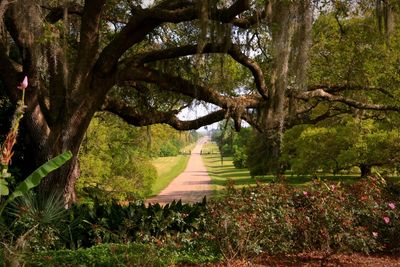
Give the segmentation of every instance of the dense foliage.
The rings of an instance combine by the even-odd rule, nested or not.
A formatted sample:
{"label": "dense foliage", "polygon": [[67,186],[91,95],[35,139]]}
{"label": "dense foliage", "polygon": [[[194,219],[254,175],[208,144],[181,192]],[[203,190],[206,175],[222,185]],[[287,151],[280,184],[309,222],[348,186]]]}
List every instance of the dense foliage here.
{"label": "dense foliage", "polygon": [[[314,174],[319,171],[336,174],[342,170],[360,172],[362,176],[370,175],[372,171],[377,170],[396,174],[396,169],[400,161],[398,150],[399,138],[398,125],[400,121],[398,113],[379,111],[379,107],[363,110],[358,109],[353,105],[340,100],[332,101],[321,96],[321,99],[313,99],[298,106],[303,108],[303,113],[290,115],[282,129],[282,136],[280,142],[280,149],[271,153],[270,147],[274,145],[274,141],[266,138],[268,134],[255,127],[251,134],[246,134],[246,142],[236,140],[241,135],[232,131],[232,124],[220,124],[220,134],[216,137],[222,155],[230,155],[234,157],[236,168],[248,167],[252,176],[268,174],[273,170],[274,174],[290,170],[298,174]],[[323,12],[317,17],[312,27],[313,42],[309,54],[310,66],[308,72],[308,83],[311,88],[320,89],[322,84],[327,84],[326,94],[340,93],[340,99],[348,97],[362,101],[369,101],[375,103],[391,103],[398,98],[400,81],[398,64],[400,56],[399,26],[392,28],[390,39],[383,39],[376,20],[367,6],[359,6],[359,9],[353,9],[343,3],[338,10]],[[275,158],[279,157],[279,168],[274,168]],[[299,121],[290,116],[298,116]],[[346,88],[340,87],[344,82]]]}
{"label": "dense foliage", "polygon": [[252,131],[251,127],[241,128],[240,132],[236,132],[231,121],[223,121],[223,122],[219,124],[219,128],[213,132],[212,139],[218,146],[220,152],[223,157],[232,156],[234,165],[237,168],[243,168],[247,167],[247,155],[246,150]]}
{"label": "dense foliage", "polygon": [[96,202],[94,206],[84,205],[74,206],[69,212],[69,219],[74,228],[71,234],[71,239],[72,243],[67,246],[72,247],[88,247],[102,243],[124,243],[138,241],[152,241],[162,239],[166,239],[177,234],[188,232],[195,234],[205,231],[205,225],[206,205],[205,201],[193,205],[187,204],[183,204],[179,201],[170,203],[163,207],[158,204],[145,206],[143,203],[136,204],[132,203],[122,206],[115,202],[100,204]]}
{"label": "dense foliage", "polygon": [[400,162],[399,146],[400,142],[400,132],[396,129],[390,129],[379,127],[379,124],[375,123],[371,120],[366,120],[358,123],[350,122],[334,127],[302,127],[294,128],[286,132],[282,158],[295,173],[304,174],[314,174],[320,170],[330,173],[336,174],[342,170],[350,171],[353,166],[359,167],[362,176],[371,175],[371,167],[375,166],[392,174],[396,173],[396,168]]}
{"label": "dense foliage", "polygon": [[309,251],[344,252],[361,252],[368,253],[380,251],[397,250],[399,242],[398,236],[393,233],[400,227],[399,220],[399,210],[397,206],[399,202],[398,187],[387,186],[383,180],[369,180],[365,179],[351,186],[345,186],[317,182],[310,188],[300,190],[277,184],[264,187],[250,188],[239,191],[233,189],[229,190],[224,202],[218,203],[211,207],[211,219],[213,232],[222,252],[227,257],[246,257],[263,252],[272,253],[291,253]]}
{"label": "dense foliage", "polygon": [[166,125],[155,125],[150,128],[146,128],[132,127],[117,117],[108,113],[98,113],[91,123],[89,127],[81,148],[80,153],[81,176],[77,184],[78,194],[84,198],[97,198],[105,201],[114,198],[114,199],[125,200],[143,199],[151,194],[151,187],[157,176],[157,172],[150,162],[151,157],[168,156],[176,156],[186,146],[193,142],[198,138],[198,134],[194,132],[179,132]]}
{"label": "dense foliage", "polygon": [[[44,247],[26,246],[24,261],[40,264],[59,262],[72,265],[88,259],[97,263],[108,262],[120,255],[126,255],[122,261],[131,259],[135,264],[150,260],[144,253],[142,258],[137,258],[139,254],[147,251],[152,255],[158,255],[160,262],[197,262],[250,258],[263,253],[272,254],[318,251],[329,253],[344,252],[348,253],[359,252],[365,253],[398,251],[400,242],[399,237],[396,233],[400,231],[399,186],[378,177],[361,180],[353,185],[330,184],[317,180],[310,188],[295,188],[280,184],[274,184],[237,190],[229,186],[221,200],[192,205],[173,203],[163,208],[158,205],[145,206],[140,204],[132,204],[121,206],[114,203],[77,206],[70,210],[63,220],[64,228],[70,229],[70,235],[64,239],[59,236],[58,246],[52,248],[82,248],[77,250],[43,251]],[[46,236],[34,235],[29,242],[45,244]],[[113,245],[114,242],[123,243],[131,243],[131,245]],[[97,259],[95,255],[101,252],[105,254]],[[24,206],[19,206],[22,212]]]}

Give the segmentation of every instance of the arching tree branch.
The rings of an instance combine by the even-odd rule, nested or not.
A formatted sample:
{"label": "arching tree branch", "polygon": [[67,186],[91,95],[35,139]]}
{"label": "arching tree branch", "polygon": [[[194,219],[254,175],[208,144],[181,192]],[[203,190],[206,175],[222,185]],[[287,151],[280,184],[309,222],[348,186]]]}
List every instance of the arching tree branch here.
{"label": "arching tree branch", "polygon": [[[132,17],[128,23],[107,47],[103,51],[100,55],[97,66],[97,72],[101,75],[107,75],[114,69],[119,59],[126,50],[142,40],[149,33],[154,29],[163,23],[170,22],[176,23],[193,20],[199,17],[197,6],[200,0],[192,2],[188,2],[183,0],[184,1],[175,1],[181,3],[180,8],[176,9],[171,8],[167,1],[162,2],[158,5],[152,8],[144,9],[139,11]],[[239,14],[249,8],[249,0],[237,0],[229,8],[218,9],[211,13],[211,19],[217,20],[226,23],[230,22]]]}
{"label": "arching tree branch", "polygon": [[120,83],[131,80],[136,81],[141,81],[157,85],[161,90],[175,92],[200,100],[220,106],[222,108],[228,108],[236,106],[240,106],[244,108],[257,107],[259,104],[260,98],[249,96],[245,96],[233,97],[221,95],[217,91],[202,85],[193,83],[183,78],[160,72],[150,68],[140,67],[142,68],[125,69],[120,72],[117,79]]}
{"label": "arching tree branch", "polygon": [[378,110],[400,111],[400,105],[380,104],[376,104],[360,102],[350,98],[329,93],[323,89],[319,88],[320,89],[315,89],[311,91],[299,92],[293,95],[296,99],[309,100],[313,98],[318,98],[334,102],[340,102],[352,107],[359,109]]}
{"label": "arching tree branch", "polygon": [[264,10],[255,12],[256,13],[251,16],[243,18],[236,18],[232,20],[232,24],[237,27],[244,29],[250,28],[252,26],[257,24],[261,21],[266,18],[267,13],[264,8]]}
{"label": "arching tree branch", "polygon": [[67,9],[68,14],[72,14],[80,16],[82,16],[83,12],[83,6],[77,3],[71,2],[64,7],[60,6],[54,7],[42,5],[41,7],[44,9],[49,10],[49,12],[46,16],[45,20],[50,23],[55,23],[63,18],[64,14],[64,8],[68,8]]}
{"label": "arching tree branch", "polygon": [[187,121],[180,120],[177,116],[178,110],[174,110],[167,112],[163,112],[153,109],[144,111],[130,106],[123,102],[112,99],[107,99],[103,105],[102,110],[110,112],[120,117],[128,123],[135,126],[143,126],[161,123],[167,124],[178,130],[188,130],[197,129],[204,126],[217,122],[223,119],[226,113],[226,111],[222,109],[196,119]]}
{"label": "arching tree branch", "polygon": [[[215,44],[207,43],[202,50],[202,54],[215,53],[227,53],[236,61],[250,70],[253,76],[257,90],[264,99],[268,99],[268,90],[265,81],[264,74],[259,64],[242,53],[239,46],[234,44],[220,43]],[[132,68],[132,65],[139,65],[160,60],[175,58],[191,55],[198,53],[198,45],[188,45],[160,50],[152,51],[134,55],[126,59],[119,64],[125,65],[125,68]]]}
{"label": "arching tree branch", "polygon": [[74,88],[80,88],[80,84],[86,80],[91,70],[94,65],[97,52],[99,44],[99,40],[101,17],[102,12],[106,3],[106,0],[86,0],[83,12],[80,34],[80,39],[77,57],[79,60],[75,65],[73,71],[72,80]]}

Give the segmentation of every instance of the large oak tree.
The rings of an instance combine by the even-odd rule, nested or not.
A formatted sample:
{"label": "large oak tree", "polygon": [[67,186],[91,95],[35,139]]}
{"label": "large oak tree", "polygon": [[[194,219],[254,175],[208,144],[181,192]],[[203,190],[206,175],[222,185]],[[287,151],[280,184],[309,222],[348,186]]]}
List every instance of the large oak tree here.
{"label": "large oak tree", "polygon": [[[342,94],[345,89],[355,89],[348,85],[318,85],[307,88],[306,75],[314,1],[309,0],[289,1],[272,0],[268,1],[235,0],[171,0],[157,1],[147,6],[137,1],[119,0],[52,1],[28,0],[0,0],[0,78],[11,101],[16,103],[19,93],[15,88],[25,74],[30,78],[30,84],[27,94],[25,125],[34,154],[31,160],[37,165],[66,150],[71,150],[76,157],[59,171],[47,177],[40,187],[43,192],[61,190],[67,204],[75,201],[74,187],[79,174],[78,152],[87,127],[96,111],[105,110],[116,114],[132,124],[141,126],[159,123],[166,123],[180,130],[194,129],[231,116],[239,129],[241,120],[245,120],[259,130],[268,141],[270,158],[278,158],[280,151],[280,145],[284,128],[299,123],[307,123],[309,119],[308,112],[316,105],[307,103],[311,98],[344,103],[355,108],[382,110],[387,109],[398,110],[399,106],[356,101]],[[182,121],[176,116],[181,109],[191,104],[194,99],[216,105],[221,109],[192,121]],[[392,5],[387,1],[372,1],[378,4],[379,17],[384,23],[389,35],[392,25]],[[236,64],[247,73],[232,82],[228,82],[231,69],[229,64]],[[328,111],[315,120],[330,116],[332,111]],[[215,76],[215,67],[220,61],[220,69]],[[280,168],[276,160],[271,169]]]}

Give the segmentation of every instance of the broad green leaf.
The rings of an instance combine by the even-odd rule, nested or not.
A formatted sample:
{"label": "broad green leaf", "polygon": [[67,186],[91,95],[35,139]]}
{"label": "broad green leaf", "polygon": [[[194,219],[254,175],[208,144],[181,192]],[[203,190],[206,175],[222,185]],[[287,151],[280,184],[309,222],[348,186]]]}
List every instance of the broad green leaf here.
{"label": "broad green leaf", "polygon": [[72,157],[72,153],[69,151],[67,151],[62,154],[52,159],[45,163],[37,169],[29,176],[15,188],[15,190],[9,197],[10,201],[13,199],[26,193],[33,188],[39,185],[42,179],[48,175],[51,172],[59,168]]}
{"label": "broad green leaf", "polygon": [[8,184],[6,180],[4,179],[0,179],[0,196],[4,196],[9,194]]}
{"label": "broad green leaf", "polygon": [[0,215],[7,204],[17,197],[21,196],[25,194],[30,190],[40,184],[41,180],[45,177],[51,172],[59,168],[66,162],[71,159],[72,155],[71,151],[67,151],[62,154],[50,160],[42,165],[37,169],[22,182],[16,187],[14,191],[8,198],[0,207]]}

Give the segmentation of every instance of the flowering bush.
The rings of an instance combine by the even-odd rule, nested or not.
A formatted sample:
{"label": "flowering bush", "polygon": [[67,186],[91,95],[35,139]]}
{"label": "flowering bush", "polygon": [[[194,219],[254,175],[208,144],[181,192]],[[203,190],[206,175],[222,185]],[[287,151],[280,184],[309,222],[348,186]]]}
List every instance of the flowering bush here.
{"label": "flowering bush", "polygon": [[270,254],[311,251],[315,250],[328,252],[359,252],[368,253],[386,250],[398,249],[400,245],[400,236],[396,234],[400,229],[398,204],[400,196],[387,192],[385,184],[379,183],[374,179],[362,179],[354,185],[330,185],[317,180],[311,187],[299,189],[279,184],[275,184],[238,190],[230,188],[226,191],[226,197],[221,201],[209,204],[210,218],[208,224],[211,234],[226,258],[249,257],[264,251]]}

